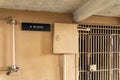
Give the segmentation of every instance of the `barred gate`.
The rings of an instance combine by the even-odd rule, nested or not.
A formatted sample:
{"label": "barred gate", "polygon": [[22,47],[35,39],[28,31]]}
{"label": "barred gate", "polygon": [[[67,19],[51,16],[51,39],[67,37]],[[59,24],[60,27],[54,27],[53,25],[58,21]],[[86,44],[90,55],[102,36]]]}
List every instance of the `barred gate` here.
{"label": "barred gate", "polygon": [[120,26],[112,26],[94,25],[86,25],[80,24],[80,27],[89,28],[92,30],[90,31],[79,31],[79,80],[120,80],[120,48]]}

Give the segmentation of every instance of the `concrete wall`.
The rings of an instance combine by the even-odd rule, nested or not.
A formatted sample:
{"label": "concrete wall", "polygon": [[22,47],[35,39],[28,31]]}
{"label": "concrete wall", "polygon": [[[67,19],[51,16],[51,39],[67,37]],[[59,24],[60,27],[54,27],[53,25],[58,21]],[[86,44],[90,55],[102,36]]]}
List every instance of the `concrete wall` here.
{"label": "concrete wall", "polygon": [[[23,22],[43,23],[47,23],[51,24],[51,30],[50,32],[34,31],[23,31],[21,30],[21,26],[20,24],[16,26],[16,58],[17,58],[16,62],[20,69],[18,73],[10,76],[6,76],[6,71],[0,71],[0,80],[62,80],[62,55],[56,55],[52,53],[52,32],[53,24],[56,23],[73,23],[72,14],[51,13],[47,12],[40,12],[28,11],[12,10],[4,9],[0,9],[0,69],[4,67],[10,67],[12,64],[12,55],[11,57],[12,51],[12,28],[10,24],[7,24],[7,20],[1,18],[6,18],[10,16],[15,17],[20,23]],[[80,22],[83,23],[89,23],[108,24],[120,24],[119,22],[119,18],[102,17],[98,16],[93,16],[83,21]],[[75,59],[76,61],[74,53],[73,55],[67,55],[67,64],[66,62],[67,67],[67,71],[66,76],[67,74],[66,80],[75,80],[76,73],[75,72]]]}
{"label": "concrete wall", "polygon": [[[7,24],[7,21],[1,18],[6,18],[10,16],[15,17],[20,23],[23,22],[43,23],[47,23],[51,24],[51,30],[50,32],[34,31],[23,31],[21,30],[21,26],[20,24],[16,26],[16,55],[17,61],[16,59],[17,66],[21,67],[20,68],[19,73],[10,76],[6,76],[6,71],[0,71],[0,80],[62,80],[62,56],[60,55],[54,55],[52,52],[52,29],[53,25],[55,22],[64,23],[71,23],[73,22],[72,18],[72,14],[51,13],[46,12],[42,12],[24,11],[14,10],[0,9],[0,64],[0,68],[6,67],[10,67],[12,64],[12,55],[11,57],[12,51],[12,28],[10,24]],[[67,70],[67,74],[68,76],[70,72],[71,73],[73,74],[69,77],[67,77],[67,80],[74,80],[75,77],[74,74],[74,65],[71,65],[71,63],[74,63],[74,55],[69,55],[68,54],[67,59],[68,60],[67,65],[71,67],[68,67]]]}

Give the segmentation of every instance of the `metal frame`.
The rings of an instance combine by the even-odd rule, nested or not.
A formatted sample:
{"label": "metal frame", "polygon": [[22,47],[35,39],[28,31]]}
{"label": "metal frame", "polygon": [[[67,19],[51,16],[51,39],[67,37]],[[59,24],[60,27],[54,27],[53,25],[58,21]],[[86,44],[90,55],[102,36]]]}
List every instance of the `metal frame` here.
{"label": "metal frame", "polygon": [[[80,27],[86,28],[90,28],[91,29],[90,32],[84,31],[79,31],[79,63],[79,80],[120,80],[120,58],[120,46],[120,26],[116,26],[100,25],[96,25],[80,24]],[[90,65],[95,65],[97,66],[97,70],[91,71],[90,69]]]}

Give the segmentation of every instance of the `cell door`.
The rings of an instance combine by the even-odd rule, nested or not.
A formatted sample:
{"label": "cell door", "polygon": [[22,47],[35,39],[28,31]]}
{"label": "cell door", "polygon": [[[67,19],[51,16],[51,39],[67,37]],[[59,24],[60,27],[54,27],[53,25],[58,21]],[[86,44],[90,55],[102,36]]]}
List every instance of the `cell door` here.
{"label": "cell door", "polygon": [[119,26],[109,26],[93,25],[80,25],[80,26],[88,28],[88,27],[92,30],[90,31],[79,31],[79,80],[120,80],[120,51],[119,53],[120,49],[120,33],[119,29],[120,30]]}

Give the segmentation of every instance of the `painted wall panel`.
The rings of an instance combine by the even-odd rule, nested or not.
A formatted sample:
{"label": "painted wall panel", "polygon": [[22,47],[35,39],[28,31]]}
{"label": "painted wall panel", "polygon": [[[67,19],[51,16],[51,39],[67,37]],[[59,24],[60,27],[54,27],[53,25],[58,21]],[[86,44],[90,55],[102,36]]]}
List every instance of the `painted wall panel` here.
{"label": "painted wall panel", "polygon": [[[0,80],[62,80],[62,68],[59,66],[63,66],[60,64],[61,60],[61,55],[54,55],[52,49],[52,29],[50,32],[34,31],[23,31],[21,30],[21,26],[20,24],[16,26],[16,60],[17,66],[21,67],[20,68],[19,73],[13,75],[16,75],[14,76],[7,76],[5,71],[0,71]],[[12,60],[11,62],[12,56],[11,57],[12,51],[12,41],[11,36],[12,32],[12,28],[9,23],[8,25],[6,21],[7,20],[1,19],[1,18],[5,18],[11,16],[16,18],[20,23],[23,22],[43,23],[47,23],[51,24],[51,30],[55,22],[66,23],[71,23],[73,22],[72,18],[72,14],[64,14],[56,13],[42,12],[24,11],[14,10],[0,9],[0,70],[3,67],[10,67],[12,64]],[[68,56],[71,60],[72,62],[75,60]],[[71,66],[67,68],[70,70],[72,68]],[[70,61],[69,59],[67,60]],[[69,73],[68,74],[69,76]],[[73,76],[74,78],[74,75]]]}

